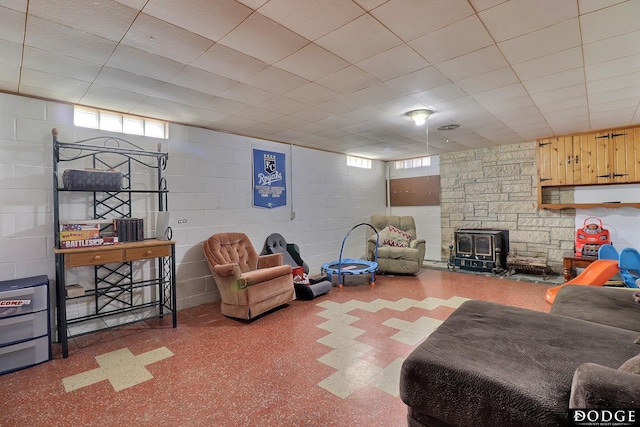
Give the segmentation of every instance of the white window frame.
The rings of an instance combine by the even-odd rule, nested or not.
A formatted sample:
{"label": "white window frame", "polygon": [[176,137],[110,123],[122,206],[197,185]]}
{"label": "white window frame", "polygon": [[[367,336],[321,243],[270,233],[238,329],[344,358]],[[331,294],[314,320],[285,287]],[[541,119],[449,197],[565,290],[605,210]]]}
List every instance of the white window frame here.
{"label": "white window frame", "polygon": [[[105,111],[88,107],[74,106],[74,125],[81,127],[91,128],[120,133],[146,136],[167,139],[168,137],[168,123],[163,121],[109,111]],[[139,122],[140,126],[138,128],[143,130],[140,132],[131,132],[131,128],[125,129],[124,121],[133,122]]]}

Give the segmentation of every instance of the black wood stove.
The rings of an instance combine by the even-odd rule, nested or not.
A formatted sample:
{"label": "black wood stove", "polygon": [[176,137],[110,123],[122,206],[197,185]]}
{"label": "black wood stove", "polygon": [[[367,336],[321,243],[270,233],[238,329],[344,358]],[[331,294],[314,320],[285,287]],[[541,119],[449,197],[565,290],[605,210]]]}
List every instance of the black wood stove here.
{"label": "black wood stove", "polygon": [[452,251],[454,266],[463,269],[476,271],[493,272],[507,267],[507,256],[509,252],[509,234],[508,230],[467,228],[469,229],[459,229],[454,232],[454,239],[455,245]]}

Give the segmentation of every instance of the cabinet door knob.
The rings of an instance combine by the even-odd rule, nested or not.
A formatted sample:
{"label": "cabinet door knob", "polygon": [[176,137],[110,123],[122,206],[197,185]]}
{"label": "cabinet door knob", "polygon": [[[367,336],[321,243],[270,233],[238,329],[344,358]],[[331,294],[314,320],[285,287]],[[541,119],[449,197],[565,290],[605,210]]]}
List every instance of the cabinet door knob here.
{"label": "cabinet door knob", "polygon": [[95,261],[96,259],[96,261],[101,259],[102,258],[98,255],[97,254],[94,258]]}
{"label": "cabinet door knob", "polygon": [[149,249],[146,253],[146,255],[151,255],[152,253],[151,249],[150,251]]}

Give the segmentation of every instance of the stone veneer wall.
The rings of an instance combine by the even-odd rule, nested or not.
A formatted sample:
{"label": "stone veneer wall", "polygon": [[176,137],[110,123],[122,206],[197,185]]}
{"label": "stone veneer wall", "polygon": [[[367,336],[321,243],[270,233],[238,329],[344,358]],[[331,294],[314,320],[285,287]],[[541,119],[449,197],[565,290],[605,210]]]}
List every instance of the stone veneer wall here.
{"label": "stone veneer wall", "polygon": [[492,228],[509,230],[510,250],[512,254],[531,256],[547,255],[547,264],[557,273],[562,273],[562,253],[574,249],[575,222],[575,210],[538,210],[537,205],[537,178],[535,142],[530,142],[440,155],[441,195],[442,260],[449,258],[449,246],[453,244],[454,231],[459,228]]}

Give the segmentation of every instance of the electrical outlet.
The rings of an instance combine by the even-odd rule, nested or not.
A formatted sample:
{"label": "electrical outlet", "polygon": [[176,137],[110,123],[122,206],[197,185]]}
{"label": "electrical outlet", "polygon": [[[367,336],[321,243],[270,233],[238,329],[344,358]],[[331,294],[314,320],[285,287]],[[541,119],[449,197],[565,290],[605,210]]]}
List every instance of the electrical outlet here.
{"label": "electrical outlet", "polygon": [[296,215],[295,212],[291,212],[290,214],[290,218],[291,220],[295,219]]}
{"label": "electrical outlet", "polygon": [[176,222],[179,224],[183,224],[187,223],[187,219],[180,219]]}

